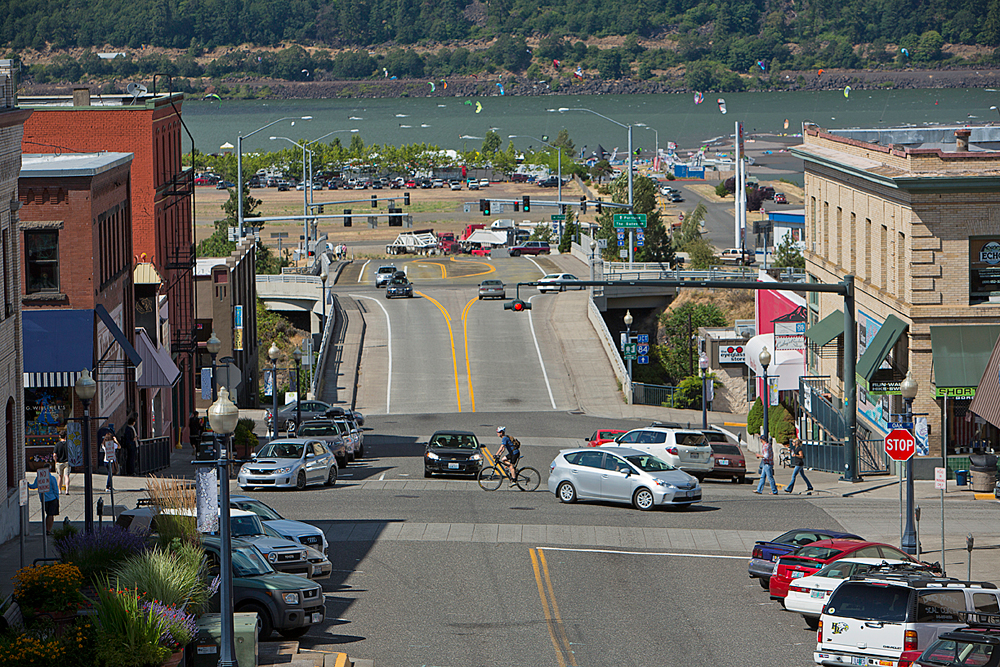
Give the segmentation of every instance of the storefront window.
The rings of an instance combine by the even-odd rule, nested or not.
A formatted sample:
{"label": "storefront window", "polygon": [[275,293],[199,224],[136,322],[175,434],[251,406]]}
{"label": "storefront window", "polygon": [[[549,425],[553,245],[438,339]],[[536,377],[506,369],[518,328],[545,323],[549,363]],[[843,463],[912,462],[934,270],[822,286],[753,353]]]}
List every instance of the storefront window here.
{"label": "storefront window", "polygon": [[36,469],[51,461],[51,455],[60,434],[66,427],[71,408],[71,387],[56,387],[52,388],[25,388],[26,461],[29,469]]}

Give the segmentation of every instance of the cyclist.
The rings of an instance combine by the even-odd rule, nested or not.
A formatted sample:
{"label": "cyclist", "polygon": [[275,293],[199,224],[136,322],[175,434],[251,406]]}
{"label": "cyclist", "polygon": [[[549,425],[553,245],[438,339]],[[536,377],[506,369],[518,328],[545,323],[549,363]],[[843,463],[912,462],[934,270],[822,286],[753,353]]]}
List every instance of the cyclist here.
{"label": "cyclist", "polygon": [[518,444],[516,439],[512,439],[506,435],[504,425],[497,427],[497,433],[501,440],[501,446],[498,450],[497,455],[502,465],[508,470],[510,477],[512,487],[516,478],[516,471],[515,467],[520,455]]}

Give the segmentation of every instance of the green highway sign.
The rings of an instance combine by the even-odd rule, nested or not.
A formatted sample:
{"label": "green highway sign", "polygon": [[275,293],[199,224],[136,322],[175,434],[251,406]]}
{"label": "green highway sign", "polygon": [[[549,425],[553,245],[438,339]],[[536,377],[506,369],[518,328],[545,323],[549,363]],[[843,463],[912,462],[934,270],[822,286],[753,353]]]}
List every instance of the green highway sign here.
{"label": "green highway sign", "polygon": [[627,343],[622,347],[624,348],[623,353],[625,360],[635,360],[637,357],[638,345],[634,343]]}
{"label": "green highway sign", "polygon": [[565,221],[566,217],[565,214],[555,214],[551,215],[551,221]]}
{"label": "green highway sign", "polygon": [[647,218],[646,214],[633,214],[628,213],[624,214],[613,214],[613,223],[615,228],[633,228],[646,227],[647,222]]}

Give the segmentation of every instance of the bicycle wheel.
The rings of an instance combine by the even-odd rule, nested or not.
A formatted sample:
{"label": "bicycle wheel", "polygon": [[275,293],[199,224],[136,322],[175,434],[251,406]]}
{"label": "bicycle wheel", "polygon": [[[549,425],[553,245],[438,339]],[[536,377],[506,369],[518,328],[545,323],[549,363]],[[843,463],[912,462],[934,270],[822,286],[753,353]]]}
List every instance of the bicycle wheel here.
{"label": "bicycle wheel", "polygon": [[534,491],[540,486],[540,473],[535,469],[531,467],[524,467],[518,470],[516,482],[517,486],[523,491]]}
{"label": "bicycle wheel", "polygon": [[491,467],[484,467],[480,472],[478,478],[479,485],[485,490],[491,491],[499,488],[504,478],[502,474],[495,465]]}

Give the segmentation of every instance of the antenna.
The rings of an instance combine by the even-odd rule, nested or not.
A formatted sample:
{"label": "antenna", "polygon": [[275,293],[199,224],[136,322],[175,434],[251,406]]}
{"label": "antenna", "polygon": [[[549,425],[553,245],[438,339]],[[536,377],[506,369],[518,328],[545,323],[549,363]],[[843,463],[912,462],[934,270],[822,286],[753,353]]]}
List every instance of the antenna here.
{"label": "antenna", "polygon": [[138,83],[131,82],[127,84],[126,90],[128,94],[132,96],[132,101],[130,104],[135,102],[138,97],[147,94],[147,88],[145,85]]}

